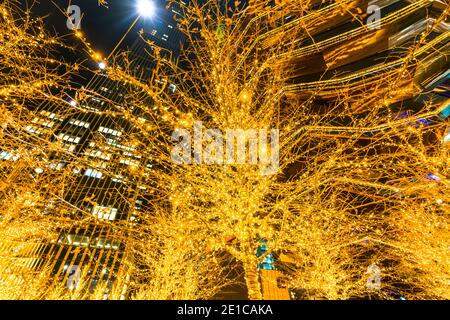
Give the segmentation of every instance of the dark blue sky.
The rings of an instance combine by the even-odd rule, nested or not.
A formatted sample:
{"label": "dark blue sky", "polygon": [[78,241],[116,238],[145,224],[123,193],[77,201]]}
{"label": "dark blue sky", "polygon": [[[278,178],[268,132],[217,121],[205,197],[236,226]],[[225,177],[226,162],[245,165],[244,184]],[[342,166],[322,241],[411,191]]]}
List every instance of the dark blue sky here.
{"label": "dark blue sky", "polygon": [[[58,34],[63,35],[69,34],[72,32],[66,28],[66,19],[57,6],[66,10],[69,4],[78,5],[81,9],[83,16],[81,24],[82,29],[86,37],[91,43],[94,49],[107,56],[127,30],[138,15],[136,9],[136,0],[108,0],[108,8],[98,6],[97,0],[40,0],[33,9],[34,14],[42,16],[48,14],[47,22],[49,27],[55,30]],[[156,14],[156,18],[148,19],[141,19],[126,39],[124,45],[131,45],[137,37],[137,32],[142,28],[149,28],[154,24],[159,22]],[[165,0],[154,0],[158,5],[161,17],[164,12]]]}

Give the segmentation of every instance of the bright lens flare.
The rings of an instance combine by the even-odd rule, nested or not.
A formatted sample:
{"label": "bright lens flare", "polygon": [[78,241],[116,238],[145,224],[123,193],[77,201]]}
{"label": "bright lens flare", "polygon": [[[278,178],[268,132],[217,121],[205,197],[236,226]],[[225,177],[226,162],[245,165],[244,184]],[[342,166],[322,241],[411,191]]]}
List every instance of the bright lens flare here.
{"label": "bright lens flare", "polygon": [[153,1],[149,0],[138,0],[137,7],[139,14],[144,17],[151,17],[155,14],[156,8],[155,4]]}

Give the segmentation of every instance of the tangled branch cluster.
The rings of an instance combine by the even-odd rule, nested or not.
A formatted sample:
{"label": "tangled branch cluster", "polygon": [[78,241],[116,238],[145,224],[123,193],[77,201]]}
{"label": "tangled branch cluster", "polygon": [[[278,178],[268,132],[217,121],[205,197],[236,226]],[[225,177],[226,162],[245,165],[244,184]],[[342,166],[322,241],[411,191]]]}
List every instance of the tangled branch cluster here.
{"label": "tangled branch cluster", "polygon": [[[184,18],[177,22],[188,40],[179,60],[168,58],[166,53],[149,42],[147,52],[154,64],[152,78],[146,79],[135,75],[132,54],[121,53],[105,72],[125,96],[120,106],[104,94],[83,88],[78,91],[76,105],[67,103],[51,90],[52,85],[62,91],[71,87],[59,68],[71,67],[48,57],[55,40],[46,36],[40,28],[30,30],[27,23],[18,25],[11,15],[12,1],[2,6],[0,55],[9,63],[2,68],[0,94],[3,122],[1,149],[20,157],[2,162],[0,228],[3,240],[14,234],[14,241],[38,240],[55,244],[62,230],[106,230],[122,243],[114,289],[79,295],[63,293],[51,272],[37,285],[53,289],[47,294],[64,298],[101,298],[106,291],[109,298],[164,299],[214,298],[223,288],[244,282],[250,299],[264,298],[257,267],[270,255],[277,258],[277,269],[288,288],[304,289],[308,298],[345,299],[360,297],[391,298],[393,291],[409,299],[437,298],[449,299],[450,268],[448,251],[449,229],[449,169],[448,146],[443,142],[448,123],[437,118],[449,100],[443,103],[423,89],[448,63],[448,31],[438,32],[448,16],[448,7],[424,29],[406,42],[392,40],[392,29],[408,16],[430,5],[431,1],[415,1],[382,20],[382,29],[373,30],[364,25],[365,9],[356,1],[335,1],[331,2],[291,0],[268,6],[257,0],[244,7],[238,3],[221,6],[215,1],[194,2],[182,7]],[[279,129],[279,170],[273,175],[261,175],[261,165],[222,163],[177,165],[171,160],[173,130],[190,130],[200,121],[203,130],[254,129]],[[91,145],[96,155],[64,149],[54,130],[38,134],[24,130],[37,112],[25,107],[37,97],[59,108],[57,113],[68,116],[88,114],[107,118],[120,132],[121,143],[128,151],[110,145],[103,135],[93,134]],[[108,189],[107,196],[120,200],[123,220],[108,222],[91,208],[101,205],[96,192],[103,186],[92,184],[87,194],[74,187],[81,179],[74,173],[94,167],[103,179],[121,179],[123,184]],[[381,51],[389,52],[382,63],[351,72],[342,68]],[[11,260],[19,255],[0,249],[0,287],[13,286],[5,280],[11,272]],[[324,40],[319,35],[335,24],[351,19],[360,26]],[[381,270],[381,286],[375,289],[367,285],[369,268],[375,264]],[[33,169],[46,167],[56,156],[65,159],[65,167],[38,175]],[[423,96],[422,108],[402,116],[408,100]],[[110,107],[103,109],[88,109],[93,97]],[[146,199],[144,208],[135,209],[136,199]],[[264,243],[268,251],[257,257],[256,253]],[[390,36],[394,46],[380,49]],[[207,139],[202,142],[203,151],[212,145]],[[127,152],[133,154],[127,163],[122,161]],[[25,293],[21,297],[46,298]],[[176,90],[167,90],[170,83],[176,84]],[[25,274],[22,280],[32,285]]]}

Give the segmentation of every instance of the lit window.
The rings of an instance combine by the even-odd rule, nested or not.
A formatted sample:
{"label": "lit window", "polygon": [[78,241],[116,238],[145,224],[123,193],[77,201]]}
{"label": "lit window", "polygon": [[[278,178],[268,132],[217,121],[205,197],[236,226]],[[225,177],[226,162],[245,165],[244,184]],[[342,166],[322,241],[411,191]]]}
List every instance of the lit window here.
{"label": "lit window", "polygon": [[120,131],[109,128],[108,128],[101,126],[100,126],[98,130],[100,132],[113,135],[114,136],[121,136],[122,134],[122,132]]}
{"label": "lit window", "polygon": [[31,133],[34,133],[39,135],[42,134],[42,131],[39,129],[33,126],[28,126],[24,129],[27,131]]}
{"label": "lit window", "polygon": [[[85,110],[98,111],[100,110],[98,108],[92,107],[88,105],[83,105],[83,107]],[[103,105],[103,102],[102,103]]]}
{"label": "lit window", "polygon": [[51,164],[50,165],[50,169],[55,170],[55,169],[57,170],[61,170],[63,168],[64,164],[65,163],[60,162],[62,163],[58,163],[57,165],[53,163]]}
{"label": "lit window", "polygon": [[45,119],[43,119],[39,117],[35,117],[32,121],[32,123],[39,124],[45,127],[51,128],[52,127],[53,127],[55,122],[53,121],[49,121]]}
{"label": "lit window", "polygon": [[108,138],[106,141],[107,144],[114,146],[118,146],[118,142],[117,139],[112,139]]}
{"label": "lit window", "polygon": [[65,243],[71,245],[78,246],[82,246],[86,247],[88,245],[89,241],[89,237],[80,235],[68,234],[70,235],[64,236],[64,235],[59,238],[58,243]]}
{"label": "lit window", "polygon": [[107,240],[106,238],[102,237],[100,238],[96,238],[96,247],[99,248],[103,248],[108,249],[112,248],[116,250],[119,248],[120,242],[115,240]]}
{"label": "lit window", "polygon": [[52,119],[56,117],[56,114],[45,110],[41,110],[43,111],[40,111],[40,114],[49,118]]}
{"label": "lit window", "polygon": [[93,169],[87,169],[85,172],[85,176],[87,176],[99,179],[102,177],[102,173],[97,170]]}
{"label": "lit window", "polygon": [[65,143],[62,146],[62,148],[71,152],[75,150],[76,146],[76,145]]}
{"label": "lit window", "polygon": [[63,133],[60,133],[57,137],[63,140],[68,142],[79,143],[81,139],[80,137],[68,135]]}
{"label": "lit window", "polygon": [[86,150],[85,154],[89,156],[104,159],[109,161],[111,158],[111,154],[102,152],[103,151],[94,150],[90,149],[92,150]]}
{"label": "lit window", "polygon": [[124,179],[123,175],[115,175],[115,178],[110,179],[114,182],[119,183],[123,183],[123,177]]}
{"label": "lit window", "polygon": [[99,219],[108,220],[112,221],[115,220],[118,210],[117,208],[108,207],[100,206],[94,206],[92,210],[93,215],[98,217]]}
{"label": "lit window", "polygon": [[139,166],[139,162],[135,160],[129,159],[121,159],[119,162],[123,164],[124,164],[135,167]]}
{"label": "lit window", "polygon": [[117,139],[108,139],[107,138],[106,143],[112,146],[114,146],[121,149],[129,151],[134,151],[135,149],[135,147],[129,146],[125,146],[121,144],[118,143]]}
{"label": "lit window", "polygon": [[86,128],[89,128],[89,123],[74,119],[71,119],[69,123],[74,125]]}

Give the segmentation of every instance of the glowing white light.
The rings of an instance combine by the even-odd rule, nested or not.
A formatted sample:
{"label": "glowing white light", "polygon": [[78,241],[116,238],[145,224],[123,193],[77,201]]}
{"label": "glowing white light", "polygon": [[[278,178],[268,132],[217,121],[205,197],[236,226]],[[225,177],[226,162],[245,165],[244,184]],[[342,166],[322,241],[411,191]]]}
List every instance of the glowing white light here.
{"label": "glowing white light", "polygon": [[40,174],[44,172],[45,171],[41,168],[36,168],[34,171],[38,174]]}
{"label": "glowing white light", "polygon": [[106,67],[106,63],[104,62],[99,62],[98,67],[102,70],[104,70]]}
{"label": "glowing white light", "polygon": [[445,143],[449,143],[450,141],[450,129],[448,129],[444,137],[443,142]]}
{"label": "glowing white light", "polygon": [[75,100],[71,100],[70,103],[70,105],[74,107],[77,106],[77,102]]}
{"label": "glowing white light", "polygon": [[153,1],[149,0],[138,0],[137,4],[137,8],[140,15],[144,17],[151,17],[155,14],[156,8],[155,4]]}

